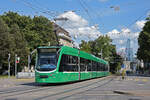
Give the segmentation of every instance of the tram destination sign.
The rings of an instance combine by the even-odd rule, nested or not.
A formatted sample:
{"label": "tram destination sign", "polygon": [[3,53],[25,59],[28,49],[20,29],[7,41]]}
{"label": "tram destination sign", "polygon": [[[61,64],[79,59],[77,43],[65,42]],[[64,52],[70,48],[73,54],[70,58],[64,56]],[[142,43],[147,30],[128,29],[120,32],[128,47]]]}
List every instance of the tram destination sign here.
{"label": "tram destination sign", "polygon": [[58,50],[54,48],[41,48],[37,50],[41,53],[52,52],[56,52]]}

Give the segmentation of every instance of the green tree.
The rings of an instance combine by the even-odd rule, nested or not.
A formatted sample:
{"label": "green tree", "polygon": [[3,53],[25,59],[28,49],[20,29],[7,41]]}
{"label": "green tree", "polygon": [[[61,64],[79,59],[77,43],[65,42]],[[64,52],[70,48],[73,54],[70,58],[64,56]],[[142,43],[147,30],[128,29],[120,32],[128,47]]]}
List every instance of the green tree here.
{"label": "green tree", "polygon": [[82,40],[80,45],[78,46],[80,46],[80,50],[84,51],[88,53],[92,53],[92,49],[91,46],[93,45],[93,41],[89,41],[87,42],[83,40]]}
{"label": "green tree", "polygon": [[1,17],[0,19],[0,67],[2,67],[2,70],[6,70],[7,68],[7,61],[8,55],[10,52],[11,45],[13,41],[11,39],[11,35],[9,33],[9,29],[7,25],[5,23]]}
{"label": "green tree", "polygon": [[139,47],[137,53],[138,60],[139,58],[141,61],[141,59],[145,62],[150,62],[150,20],[148,20],[143,28],[144,29],[140,32],[138,40]]}
{"label": "green tree", "polygon": [[51,46],[52,45],[55,45],[57,43],[56,40],[55,33],[54,35],[52,23],[49,19],[45,18],[47,17],[40,16],[36,16],[33,18],[32,18],[28,16],[22,16],[17,13],[13,12],[6,12],[8,13],[3,13],[5,14],[0,17],[5,21],[8,26],[9,27],[10,27],[15,24],[19,26],[20,32],[24,33],[25,40],[27,41],[27,45],[29,49],[30,47],[30,51],[34,50],[36,48],[41,45],[48,45],[50,41]]}
{"label": "green tree", "polygon": [[137,53],[137,57],[139,60],[143,60],[144,64],[144,70],[143,68],[139,68],[139,70],[146,71],[150,70],[149,64],[150,62],[150,17],[146,19],[148,20],[147,21],[144,26],[142,31],[141,31],[139,35],[138,40],[139,47]]}
{"label": "green tree", "polygon": [[109,58],[112,52],[111,51],[111,47],[112,47],[111,43],[111,39],[106,35],[107,36],[102,36],[98,37],[95,41],[96,42],[95,45],[95,51],[94,49],[96,56],[102,57],[100,55],[98,54],[102,52],[102,56],[103,59],[107,59],[109,62],[110,59]]}
{"label": "green tree", "polygon": [[15,24],[11,26],[10,33],[12,35],[14,44],[13,43],[13,47],[12,45],[11,48],[13,52],[11,53],[14,58],[16,53],[19,58],[20,56],[20,63],[19,64],[23,66],[18,67],[21,69],[25,66],[23,65],[27,65],[27,55],[29,54],[29,50],[28,50],[26,41],[23,33],[21,32],[20,31],[19,26],[16,24]]}
{"label": "green tree", "polygon": [[111,44],[112,40],[107,35],[105,36],[101,36],[96,39],[93,41],[89,41],[87,42],[82,40],[80,45],[78,46],[80,46],[80,50],[84,51],[88,53],[90,53],[100,58],[102,58],[109,62],[110,64],[110,71],[114,73],[118,70],[120,65],[122,62],[122,60],[120,56],[118,55],[117,54],[116,50],[116,46]]}
{"label": "green tree", "polygon": [[37,17],[37,16],[33,18],[34,27],[31,29],[35,30],[35,31],[38,35],[41,40],[42,40],[40,44],[43,45],[48,45],[49,41],[51,45],[56,45],[56,39],[55,35],[53,31],[53,27],[51,22],[45,17],[41,16]]}
{"label": "green tree", "polygon": [[[0,16],[0,41],[1,39],[0,44],[1,44],[0,49],[0,54],[4,56],[1,56],[0,59],[0,66],[4,66],[5,69],[7,69],[7,63],[8,53],[12,54],[11,55],[11,65],[14,66],[14,58],[15,54],[17,54],[21,57],[21,61],[20,66],[21,64],[23,68],[24,65],[27,65],[27,56],[28,54],[39,46],[44,45],[48,45],[50,41],[51,46],[52,45],[53,45],[57,44],[55,35],[53,31],[53,27],[51,22],[48,18],[41,16],[36,16],[32,18],[28,16],[22,16],[17,13],[9,11]],[[35,58],[34,56],[33,58]]]}

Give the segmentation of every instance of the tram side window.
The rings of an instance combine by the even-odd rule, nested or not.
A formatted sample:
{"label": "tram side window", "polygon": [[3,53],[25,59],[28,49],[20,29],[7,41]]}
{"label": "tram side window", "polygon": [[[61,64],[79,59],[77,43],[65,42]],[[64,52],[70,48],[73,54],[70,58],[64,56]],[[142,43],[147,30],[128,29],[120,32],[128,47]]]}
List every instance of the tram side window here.
{"label": "tram side window", "polygon": [[82,58],[80,58],[80,71],[83,72],[81,71],[86,71],[87,70],[86,59]]}
{"label": "tram side window", "polygon": [[108,65],[105,64],[105,71],[108,71]]}
{"label": "tram side window", "polygon": [[93,61],[92,62],[92,71],[97,71],[97,62]]}
{"label": "tram side window", "polygon": [[101,71],[100,63],[98,61],[97,66],[97,71]]}
{"label": "tram side window", "polygon": [[100,69],[99,67],[99,71],[102,71],[102,63],[99,63]]}
{"label": "tram side window", "polygon": [[80,69],[81,73],[83,71],[92,71],[92,61],[84,58],[80,58]]}
{"label": "tram side window", "polygon": [[106,71],[106,67],[105,64],[103,64],[104,68],[103,72],[104,71]]}
{"label": "tram side window", "polygon": [[106,65],[102,64],[102,71],[105,71],[105,66]]}
{"label": "tram side window", "polygon": [[108,71],[108,66],[109,65],[105,64],[105,71]]}
{"label": "tram side window", "polygon": [[104,65],[105,64],[101,63],[101,71],[104,71]]}
{"label": "tram side window", "polygon": [[92,71],[92,61],[91,60],[87,60],[87,71]]}
{"label": "tram side window", "polygon": [[78,72],[78,57],[76,56],[72,56],[72,71],[77,72]]}
{"label": "tram side window", "polygon": [[78,72],[78,57],[74,56],[68,55],[63,54],[61,60],[59,71],[62,72],[66,71],[69,72]]}

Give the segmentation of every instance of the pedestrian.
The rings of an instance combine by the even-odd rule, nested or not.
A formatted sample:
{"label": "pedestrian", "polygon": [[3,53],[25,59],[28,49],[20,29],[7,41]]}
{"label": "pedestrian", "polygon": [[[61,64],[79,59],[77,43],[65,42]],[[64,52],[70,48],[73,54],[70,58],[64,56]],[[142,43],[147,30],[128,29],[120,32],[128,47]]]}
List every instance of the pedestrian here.
{"label": "pedestrian", "polygon": [[125,69],[123,69],[122,74],[122,80],[126,79],[125,78],[125,73],[126,73]]}

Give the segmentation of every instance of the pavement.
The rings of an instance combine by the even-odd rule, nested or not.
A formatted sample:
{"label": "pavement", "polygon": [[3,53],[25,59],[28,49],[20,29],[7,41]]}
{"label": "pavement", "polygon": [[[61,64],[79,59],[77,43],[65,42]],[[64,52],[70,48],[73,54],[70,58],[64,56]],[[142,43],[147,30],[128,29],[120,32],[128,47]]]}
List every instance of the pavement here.
{"label": "pavement", "polygon": [[127,76],[123,81],[120,76],[110,76],[106,77],[88,80],[80,82],[65,84],[55,85],[57,84],[38,84],[34,83],[34,79],[0,79],[0,100],[150,100],[150,77],[132,76]]}
{"label": "pavement", "polygon": [[17,79],[13,77],[14,78],[0,78],[0,89],[5,88],[7,88],[17,86],[21,84],[32,82],[34,82],[34,78],[26,79]]}

